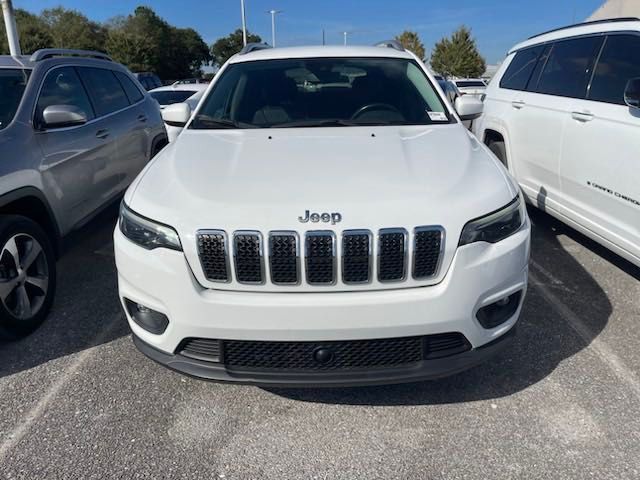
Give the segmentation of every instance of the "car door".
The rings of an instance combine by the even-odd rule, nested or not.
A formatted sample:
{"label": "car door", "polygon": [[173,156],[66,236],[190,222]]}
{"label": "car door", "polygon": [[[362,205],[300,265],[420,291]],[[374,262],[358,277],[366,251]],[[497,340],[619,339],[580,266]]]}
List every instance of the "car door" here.
{"label": "car door", "polygon": [[106,203],[126,188],[134,177],[134,173],[139,171],[147,157],[147,145],[143,113],[138,105],[131,105],[123,87],[113,71],[105,68],[85,67],[79,67],[79,73],[88,90],[91,99],[99,116],[104,119],[105,127],[116,143],[116,150],[114,155],[108,160],[95,180],[95,192],[100,195],[100,202]]}
{"label": "car door", "polygon": [[560,40],[544,47],[527,87],[527,91],[522,97],[524,118],[519,129],[518,153],[520,174],[531,198],[535,199],[540,208],[556,208],[561,196],[559,172],[564,130],[576,100],[584,98],[595,60],[603,39],[597,36]]}
{"label": "car door", "polygon": [[640,34],[614,34],[607,37],[601,51],[588,91],[586,100],[572,102],[571,116],[565,129],[560,175],[564,213],[578,223],[634,255],[640,258],[640,109],[627,106],[624,101],[624,92],[627,82],[631,79],[640,77]]}
{"label": "car door", "polygon": [[[102,176],[102,172],[111,159],[116,156],[116,141],[104,119],[97,115],[75,66],[62,66],[51,69],[45,76],[41,86],[35,109],[34,125],[38,130],[36,137],[43,155],[41,168],[43,180],[46,184],[47,190],[55,193],[49,201],[58,203],[58,210],[66,213],[61,221],[63,233],[80,223],[98,207],[100,195],[96,192],[97,179]],[[58,128],[46,128],[41,115],[45,108],[52,105],[71,105],[86,113],[88,121],[83,125]]]}

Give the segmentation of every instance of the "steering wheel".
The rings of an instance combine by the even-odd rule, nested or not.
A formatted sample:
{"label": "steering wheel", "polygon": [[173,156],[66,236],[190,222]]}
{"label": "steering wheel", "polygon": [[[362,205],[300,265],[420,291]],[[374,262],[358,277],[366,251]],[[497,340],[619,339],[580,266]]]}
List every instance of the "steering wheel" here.
{"label": "steering wheel", "polygon": [[389,111],[400,114],[401,113],[397,108],[392,105],[384,103],[374,103],[365,105],[360,108],[351,116],[351,120],[356,120],[357,118],[370,111],[383,110]]}

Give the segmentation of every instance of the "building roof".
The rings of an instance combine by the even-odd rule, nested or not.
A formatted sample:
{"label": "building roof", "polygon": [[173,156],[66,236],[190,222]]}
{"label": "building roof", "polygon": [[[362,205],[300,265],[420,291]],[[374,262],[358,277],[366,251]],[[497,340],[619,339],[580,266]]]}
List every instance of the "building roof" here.
{"label": "building roof", "polygon": [[592,21],[624,17],[640,17],[640,1],[636,0],[607,0],[585,21]]}

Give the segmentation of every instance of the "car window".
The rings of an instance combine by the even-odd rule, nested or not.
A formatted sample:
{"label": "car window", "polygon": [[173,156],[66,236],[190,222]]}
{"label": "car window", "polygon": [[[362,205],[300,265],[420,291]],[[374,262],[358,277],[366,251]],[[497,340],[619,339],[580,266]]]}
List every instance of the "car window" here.
{"label": "car window", "polygon": [[396,58],[303,58],[244,62],[233,64],[226,68],[208,96],[191,124],[191,128],[220,128],[223,123],[239,128],[298,127],[370,125],[395,125],[448,123],[452,121],[443,102],[422,70],[413,60]]}
{"label": "car window", "polygon": [[535,67],[539,55],[543,48],[541,45],[529,48],[518,51],[506,70],[500,81],[500,88],[518,90],[524,90]]}
{"label": "car window", "polygon": [[16,112],[21,100],[31,72],[30,70],[16,69],[0,69],[0,130],[6,127],[12,120]]}
{"label": "car window", "polygon": [[73,106],[83,111],[89,120],[95,118],[94,112],[86,91],[74,67],[55,68],[47,73],[46,77],[43,83],[36,107],[36,121],[40,122],[42,118],[42,113],[47,106],[56,105],[68,105]]}
{"label": "car window", "polygon": [[549,56],[553,47],[553,44],[547,44],[544,48],[540,54],[539,54],[537,62],[528,82],[526,88],[527,91],[533,91],[537,88],[540,76],[542,72],[546,65]]}
{"label": "car window", "polygon": [[640,36],[634,35],[614,35],[608,37],[595,70],[594,76],[590,86],[588,98],[591,100],[624,105],[624,92],[627,82],[632,79],[640,77]]}
{"label": "car window", "polygon": [[143,98],[143,95],[135,84],[129,77],[129,76],[121,72],[114,72],[120,83],[125,91],[127,97],[130,103],[135,103],[139,101]]}
{"label": "car window", "polygon": [[120,110],[129,106],[129,101],[122,87],[111,70],[99,68],[79,67],[80,75],[88,90],[96,110],[97,116],[102,116]]}
{"label": "car window", "polygon": [[600,36],[573,39],[555,42],[545,66],[538,81],[537,87],[533,88],[535,92],[574,98],[585,98],[586,90],[591,74],[595,58],[603,40]]}
{"label": "car window", "polygon": [[180,103],[193,96],[196,92],[188,90],[165,90],[161,91],[154,91],[150,92],[151,97],[155,99],[161,105],[170,105],[176,103]]}
{"label": "car window", "polygon": [[486,87],[485,83],[481,81],[478,81],[467,80],[463,81],[457,81],[455,82],[457,86],[462,88],[473,87]]}

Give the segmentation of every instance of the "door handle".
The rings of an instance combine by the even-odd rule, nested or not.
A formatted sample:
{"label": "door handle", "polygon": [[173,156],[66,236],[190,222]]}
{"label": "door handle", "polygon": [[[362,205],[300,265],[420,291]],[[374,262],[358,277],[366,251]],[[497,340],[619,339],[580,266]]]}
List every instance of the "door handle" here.
{"label": "door handle", "polygon": [[109,132],[107,129],[100,129],[95,134],[97,138],[103,139],[108,137],[110,133]]}
{"label": "door handle", "polygon": [[525,102],[521,101],[512,101],[512,107],[516,109],[521,109],[525,106]]}
{"label": "door handle", "polygon": [[583,122],[588,122],[592,120],[593,120],[594,116],[593,114],[587,111],[581,112],[575,111],[571,113],[572,118],[578,121]]}
{"label": "door handle", "polygon": [[141,122],[145,122],[147,121],[147,117],[143,114],[142,114],[137,117],[137,120]]}

